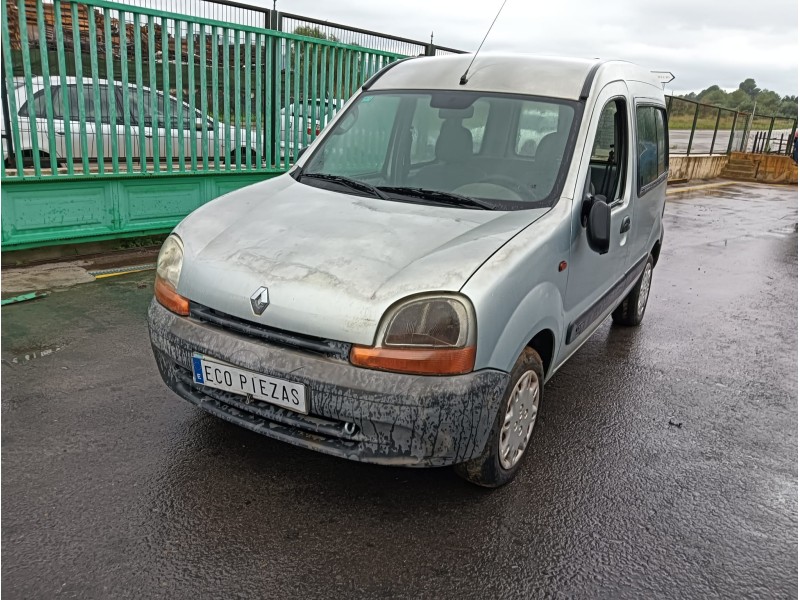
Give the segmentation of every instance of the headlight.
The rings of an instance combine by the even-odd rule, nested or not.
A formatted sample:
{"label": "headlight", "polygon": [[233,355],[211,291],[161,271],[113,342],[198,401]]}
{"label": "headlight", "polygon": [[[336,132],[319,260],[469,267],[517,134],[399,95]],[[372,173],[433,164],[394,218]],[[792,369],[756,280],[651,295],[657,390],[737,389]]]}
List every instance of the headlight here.
{"label": "headlight", "polygon": [[433,298],[423,300],[413,301],[401,306],[392,316],[384,337],[384,345],[389,346],[463,347],[466,343],[469,335],[470,325],[466,308],[460,301],[449,298]]}
{"label": "headlight", "polygon": [[388,311],[379,330],[379,345],[374,347],[353,346],[350,355],[351,363],[361,367],[406,373],[436,375],[448,375],[468,373],[473,369],[476,349],[475,342],[476,337],[474,312],[468,300],[460,296],[440,296],[418,298],[403,302]]}
{"label": "headlight", "polygon": [[156,270],[157,274],[155,284],[155,296],[158,302],[166,308],[179,315],[185,316],[189,315],[189,300],[176,292],[181,272],[183,260],[183,245],[181,239],[173,234],[168,237],[163,244],[158,257]]}
{"label": "headlight", "polygon": [[180,238],[173,234],[166,239],[161,248],[157,261],[157,275],[166,282],[172,285],[173,288],[177,289],[183,261],[183,244]]}

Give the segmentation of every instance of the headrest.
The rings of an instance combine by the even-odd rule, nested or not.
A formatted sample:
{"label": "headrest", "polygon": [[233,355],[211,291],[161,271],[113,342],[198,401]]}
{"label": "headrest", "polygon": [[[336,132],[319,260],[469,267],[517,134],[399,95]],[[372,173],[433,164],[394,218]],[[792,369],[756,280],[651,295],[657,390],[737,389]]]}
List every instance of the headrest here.
{"label": "headrest", "polygon": [[472,156],[473,141],[471,132],[467,128],[462,125],[460,119],[446,119],[442,125],[439,136],[436,143],[435,150],[436,157],[439,161],[447,163],[458,162],[463,161]]}

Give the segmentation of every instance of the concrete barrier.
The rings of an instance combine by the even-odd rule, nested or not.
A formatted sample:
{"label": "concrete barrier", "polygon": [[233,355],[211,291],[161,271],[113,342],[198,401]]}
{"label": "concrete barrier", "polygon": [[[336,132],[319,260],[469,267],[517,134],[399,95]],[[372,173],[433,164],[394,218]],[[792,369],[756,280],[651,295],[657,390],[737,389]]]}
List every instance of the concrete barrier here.
{"label": "concrete barrier", "polygon": [[[768,183],[798,184],[798,168],[790,156],[775,154],[757,154],[737,152],[732,152],[729,163],[736,165],[748,165],[750,172],[746,180]],[[734,177],[738,179],[746,179],[742,177]]]}
{"label": "concrete barrier", "polygon": [[670,155],[669,162],[669,183],[682,183],[694,180],[705,180],[718,178],[728,162],[728,155]]}

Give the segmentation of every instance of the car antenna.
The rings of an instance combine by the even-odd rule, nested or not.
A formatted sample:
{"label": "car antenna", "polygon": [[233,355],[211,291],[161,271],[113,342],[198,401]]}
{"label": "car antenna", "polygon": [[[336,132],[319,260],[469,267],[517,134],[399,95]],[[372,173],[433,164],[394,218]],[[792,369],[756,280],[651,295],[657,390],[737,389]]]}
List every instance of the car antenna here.
{"label": "car antenna", "polygon": [[468,74],[469,70],[477,57],[484,43],[492,29],[496,21],[503,9],[507,1],[508,0],[503,0],[503,2],[495,17],[485,35],[481,43],[473,56],[472,60],[469,64],[465,72],[461,77],[460,81],[460,85],[465,85],[468,80]]}

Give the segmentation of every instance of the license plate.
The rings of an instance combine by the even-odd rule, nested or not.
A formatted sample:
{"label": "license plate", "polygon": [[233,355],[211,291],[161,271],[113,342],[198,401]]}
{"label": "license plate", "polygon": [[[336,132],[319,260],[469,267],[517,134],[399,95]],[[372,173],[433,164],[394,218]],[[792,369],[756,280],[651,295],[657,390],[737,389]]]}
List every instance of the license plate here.
{"label": "license plate", "polygon": [[268,402],[306,415],[308,411],[305,386],[301,384],[286,381],[239,368],[195,353],[192,360],[193,365],[194,383],[227,391]]}

